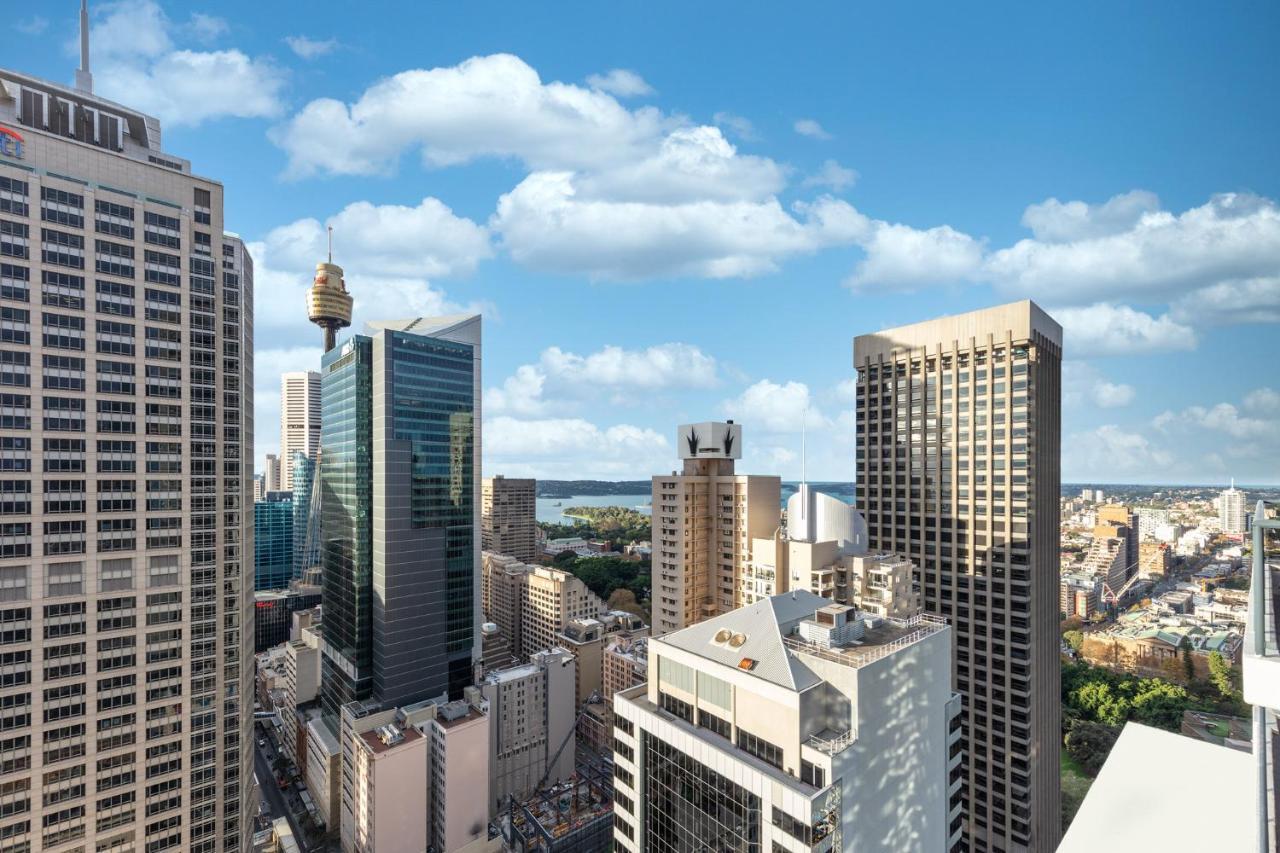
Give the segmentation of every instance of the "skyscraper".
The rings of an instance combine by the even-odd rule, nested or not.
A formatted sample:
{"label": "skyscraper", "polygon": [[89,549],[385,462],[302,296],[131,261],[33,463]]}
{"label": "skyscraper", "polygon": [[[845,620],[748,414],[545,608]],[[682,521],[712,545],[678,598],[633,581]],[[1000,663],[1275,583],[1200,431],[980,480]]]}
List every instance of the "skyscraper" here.
{"label": "skyscraper", "polygon": [[501,475],[483,478],[481,510],[481,526],[482,550],[512,557],[525,562],[532,562],[537,554],[536,481],[532,479],[509,479]]}
{"label": "skyscraper", "polygon": [[1054,850],[1060,835],[1059,799],[1060,699],[1058,651],[1061,327],[1035,304],[1025,301],[856,337],[853,362],[857,372],[857,497],[868,524],[870,546],[903,555],[915,562],[924,609],[948,619],[955,628],[954,682],[964,699],[966,846],[973,851]]}
{"label": "skyscraper", "polygon": [[248,572],[254,544],[250,494],[253,428],[252,263],[240,240],[223,232],[223,187],[193,173],[189,161],[161,149],[159,120],[95,96],[87,66],[87,29],[77,89],[0,69],[0,137],[17,143],[0,146],[0,357],[4,370],[4,417],[0,424],[0,491],[5,499],[0,548],[5,685],[0,721],[4,737],[5,803],[0,831],[5,849],[243,851],[250,846],[252,647],[252,584]]}
{"label": "skyscraper", "polygon": [[320,374],[314,371],[285,372],[281,377],[281,425],[280,464],[281,469],[279,489],[289,491],[294,490],[295,455],[300,452],[313,461],[320,444],[321,432],[320,414],[321,410],[321,389]]}
{"label": "skyscraper", "polygon": [[741,426],[730,422],[680,425],[676,442],[683,462],[683,471],[652,478],[652,513],[653,633],[657,635],[678,629],[742,605],[742,591],[752,540],[772,536],[778,528],[781,486],[778,476],[736,474],[734,461],[741,458]]}
{"label": "skyscraper", "polygon": [[269,492],[262,500],[254,503],[254,590],[280,590],[286,588],[293,576],[294,536],[294,507],[290,492]]}
{"label": "skyscraper", "polygon": [[1232,535],[1239,535],[1245,532],[1246,526],[1245,493],[1241,490],[1235,488],[1233,479],[1231,486],[1219,494],[1218,502],[1219,518],[1223,532]]}
{"label": "skyscraper", "polygon": [[302,579],[307,572],[319,564],[320,523],[318,494],[313,490],[317,460],[298,451],[294,457],[292,501],[293,519],[292,533],[293,537],[293,555],[291,573],[292,579]]}
{"label": "skyscraper", "polygon": [[372,324],[372,335],[356,335],[323,355],[321,487],[324,648],[322,698],[327,722],[336,726],[342,704],[369,698],[388,706],[448,695],[456,698],[472,680],[472,659],[478,652],[480,619],[478,498],[479,494],[480,317],[473,315]]}
{"label": "skyscraper", "polygon": [[279,457],[275,454],[266,454],[264,462],[264,484],[263,489],[264,493],[274,491],[278,491],[282,490],[282,472]]}

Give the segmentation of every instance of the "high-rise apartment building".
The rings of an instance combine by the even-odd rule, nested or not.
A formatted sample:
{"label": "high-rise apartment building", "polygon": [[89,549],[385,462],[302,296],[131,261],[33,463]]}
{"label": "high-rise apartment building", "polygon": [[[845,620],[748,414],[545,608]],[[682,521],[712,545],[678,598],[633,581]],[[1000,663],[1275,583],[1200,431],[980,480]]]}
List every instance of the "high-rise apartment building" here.
{"label": "high-rise apartment building", "polygon": [[1061,327],[1035,304],[1025,301],[856,337],[853,362],[857,372],[857,497],[867,521],[871,547],[906,556],[919,568],[917,581],[925,611],[947,618],[955,629],[954,681],[964,700],[966,847],[974,851],[1054,850],[1060,836],[1059,550]]}
{"label": "high-rise apartment building", "polygon": [[481,533],[483,550],[512,557],[525,562],[532,562],[537,555],[536,494],[536,481],[532,479],[509,479],[501,475],[484,478],[481,503]]}
{"label": "high-rise apartment building", "polygon": [[321,546],[324,598],[324,649],[322,699],[328,724],[335,726],[343,704],[369,698],[386,705],[400,705],[442,695],[459,696],[472,679],[472,660],[479,654],[480,626],[478,483],[480,452],[480,316],[455,316],[372,324],[373,335],[355,335],[322,357]]}
{"label": "high-rise apartment building", "polygon": [[77,89],[0,69],[0,298],[0,485],[4,524],[0,524],[1,652],[6,665],[0,725],[4,732],[4,804],[0,835],[7,850],[121,850],[244,851],[250,845],[253,531],[250,494],[253,427],[253,266],[241,240],[224,233],[222,186],[161,148],[159,120],[94,95],[87,69],[87,30]]}
{"label": "high-rise apartment building", "polygon": [[485,552],[482,558],[484,577],[481,585],[484,592],[483,607],[487,616],[511,642],[511,652],[522,661],[535,652],[553,647],[560,641],[558,635],[572,620],[601,617],[608,612],[607,604],[590,590],[583,581],[565,570],[524,564],[504,555]]}
{"label": "high-rise apartment building", "polygon": [[678,428],[677,439],[683,471],[652,478],[652,626],[656,636],[734,609],[743,602],[741,583],[750,559],[751,540],[772,536],[778,527],[782,485],[778,476],[736,474],[735,462],[742,454],[741,426],[732,422],[687,424]]}
{"label": "high-rise apartment building", "polygon": [[1125,580],[1136,575],[1139,557],[1138,517],[1126,505],[1111,503],[1099,506],[1096,516],[1096,522],[1093,533],[1095,539],[1115,538],[1122,541],[1122,553]]}
{"label": "high-rise apartment building", "polygon": [[1246,531],[1246,496],[1242,490],[1236,489],[1232,480],[1231,486],[1220,493],[1217,503],[1220,524],[1224,533],[1232,535],[1243,535]]}
{"label": "high-rise apartment building", "polygon": [[949,687],[951,629],[940,619],[919,615],[906,622],[859,616],[854,610],[803,590],[767,599],[647,642],[649,681],[614,695],[615,848],[638,853],[694,853],[701,850],[750,851],[938,851],[952,849],[959,841],[959,698]]}
{"label": "high-rise apartment building", "polygon": [[292,491],[295,485],[296,454],[300,453],[314,461],[320,445],[321,435],[321,384],[320,373],[313,371],[284,372],[281,376],[281,399],[280,422],[281,433],[280,454],[281,478],[280,489]]}
{"label": "high-rise apartment building", "polygon": [[282,490],[282,472],[279,457],[275,454],[266,454],[264,459],[263,490],[264,492],[278,491]]}

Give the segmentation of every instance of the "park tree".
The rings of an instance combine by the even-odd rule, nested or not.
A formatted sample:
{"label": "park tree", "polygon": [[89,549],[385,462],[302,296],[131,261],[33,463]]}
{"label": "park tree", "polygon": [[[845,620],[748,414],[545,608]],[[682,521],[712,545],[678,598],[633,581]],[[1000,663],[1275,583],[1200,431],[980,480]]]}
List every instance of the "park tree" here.
{"label": "park tree", "polygon": [[1063,639],[1072,650],[1079,654],[1083,644],[1084,636],[1082,630],[1068,630],[1063,635]]}
{"label": "park tree", "polygon": [[1194,681],[1195,675],[1194,662],[1192,656],[1192,645],[1189,637],[1184,635],[1180,643],[1183,666],[1186,683],[1190,684]]}
{"label": "park tree", "polygon": [[1211,681],[1225,699],[1239,699],[1239,694],[1237,684],[1237,673],[1235,669],[1224,657],[1220,652],[1216,650],[1210,653],[1208,660],[1208,667]]}
{"label": "park tree", "polygon": [[1064,746],[1072,759],[1090,776],[1096,776],[1114,745],[1118,735],[1118,728],[1086,721],[1078,721],[1064,737]]}

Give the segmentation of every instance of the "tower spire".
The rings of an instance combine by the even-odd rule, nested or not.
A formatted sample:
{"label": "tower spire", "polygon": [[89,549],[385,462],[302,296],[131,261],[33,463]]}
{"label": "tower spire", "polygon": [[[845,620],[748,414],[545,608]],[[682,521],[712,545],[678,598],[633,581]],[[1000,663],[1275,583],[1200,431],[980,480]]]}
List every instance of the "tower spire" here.
{"label": "tower spire", "polygon": [[75,89],[92,95],[93,87],[92,74],[90,70],[89,41],[89,17],[87,0],[82,0],[79,20],[80,36],[80,66],[75,73]]}

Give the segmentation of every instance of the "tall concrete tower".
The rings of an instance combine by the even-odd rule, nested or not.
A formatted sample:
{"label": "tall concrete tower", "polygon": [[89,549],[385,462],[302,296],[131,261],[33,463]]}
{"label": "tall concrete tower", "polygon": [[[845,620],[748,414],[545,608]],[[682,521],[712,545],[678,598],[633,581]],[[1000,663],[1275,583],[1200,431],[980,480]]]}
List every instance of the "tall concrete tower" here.
{"label": "tall concrete tower", "polygon": [[327,262],[318,263],[313,284],[307,295],[308,320],[324,329],[324,353],[335,347],[336,330],[351,326],[353,298],[346,291],[342,268],[332,263],[332,229],[330,229],[330,250]]}

